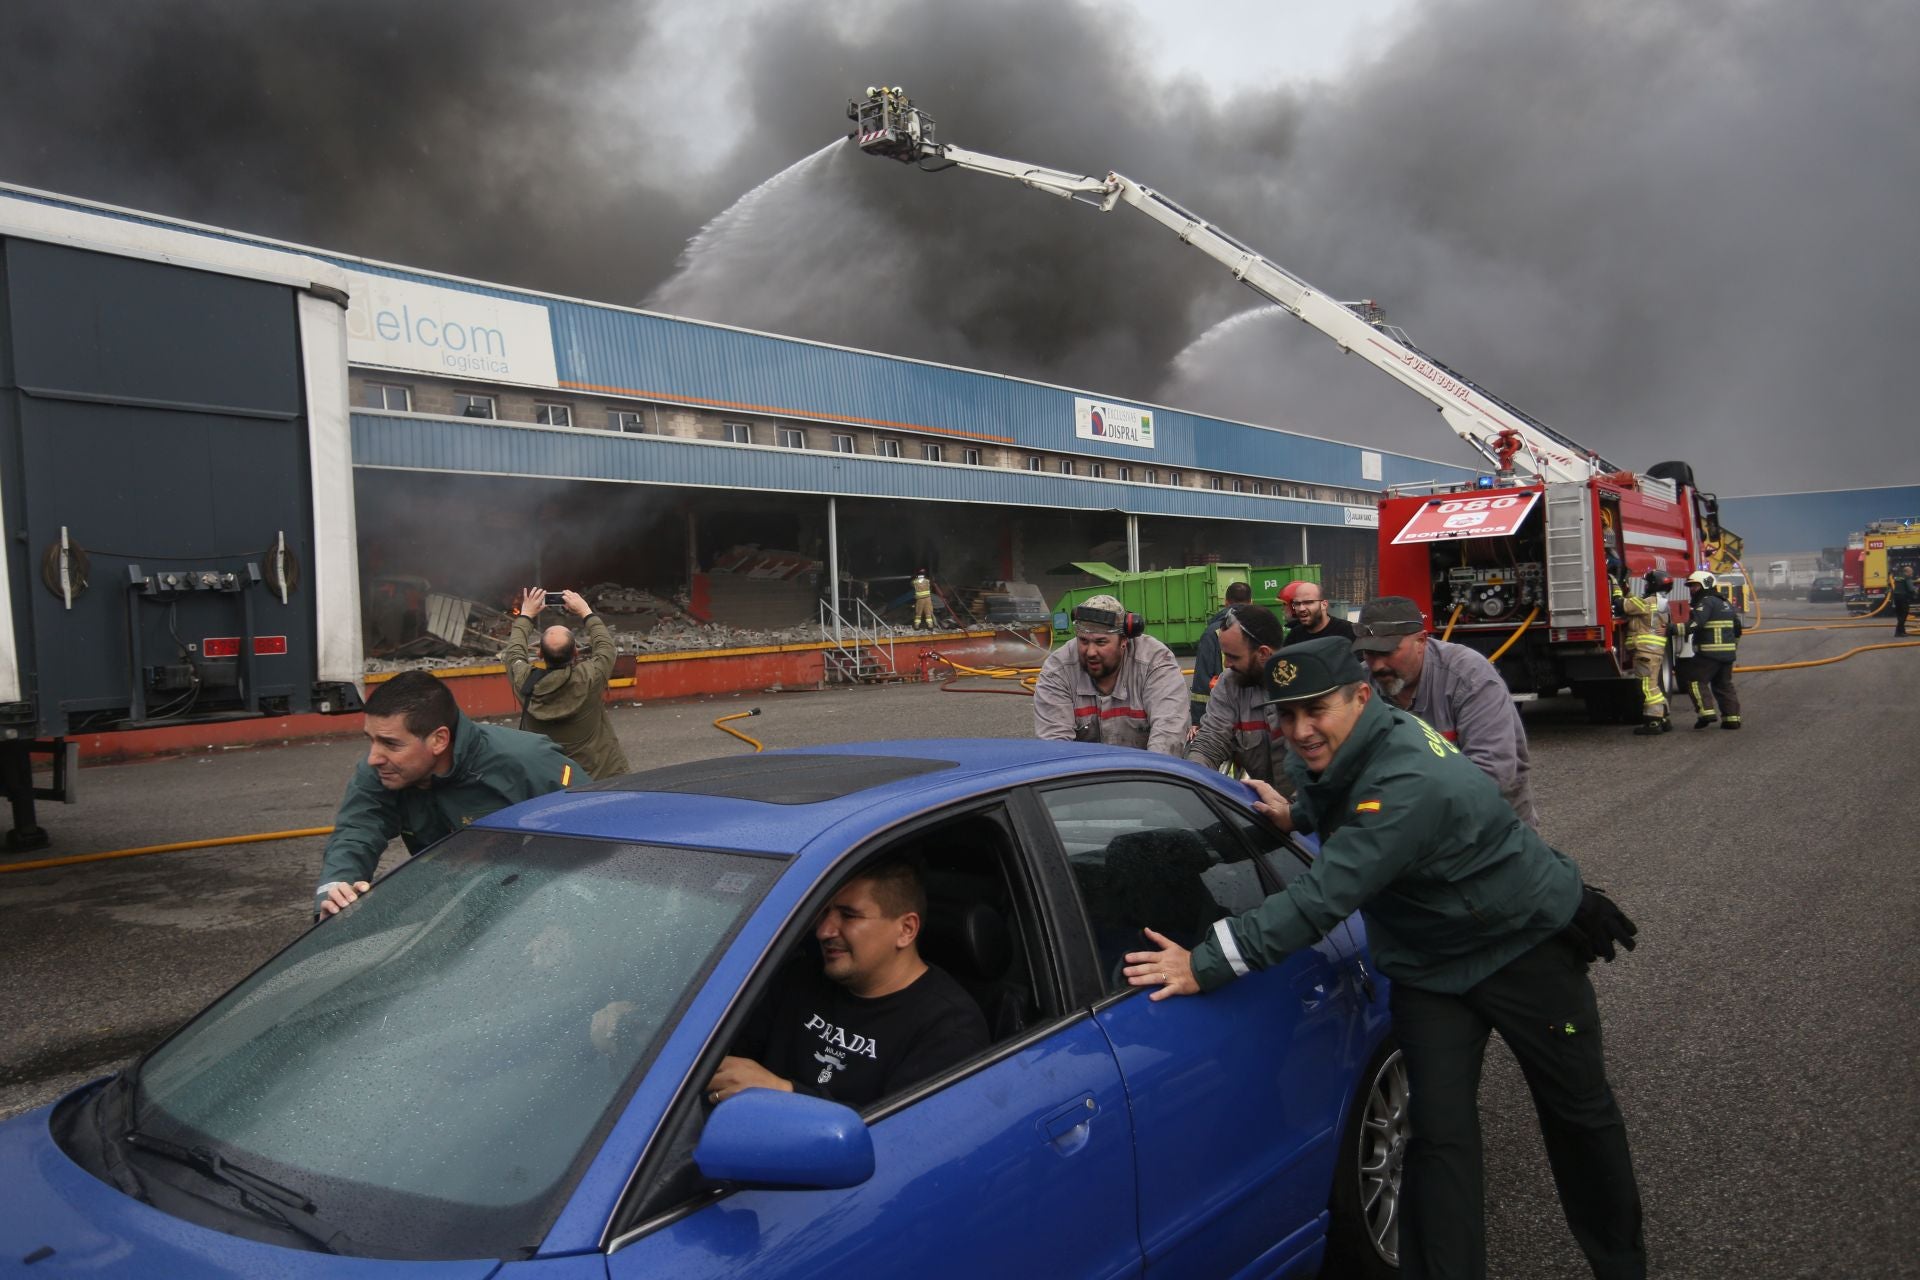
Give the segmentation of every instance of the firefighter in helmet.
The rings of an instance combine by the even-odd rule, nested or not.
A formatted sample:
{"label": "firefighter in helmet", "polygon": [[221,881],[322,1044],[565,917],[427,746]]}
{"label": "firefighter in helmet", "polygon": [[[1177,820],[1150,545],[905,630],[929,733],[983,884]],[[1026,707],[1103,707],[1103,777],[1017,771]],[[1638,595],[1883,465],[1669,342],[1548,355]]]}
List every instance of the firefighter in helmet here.
{"label": "firefighter in helmet", "polygon": [[1718,720],[1724,730],[1738,730],[1741,726],[1740,705],[1732,682],[1737,646],[1742,627],[1737,611],[1717,592],[1714,574],[1698,569],[1686,578],[1691,597],[1689,630],[1694,652],[1687,678],[1689,692],[1698,712],[1694,729],[1708,728]]}
{"label": "firefighter in helmet", "polygon": [[1625,620],[1627,645],[1635,673],[1641,682],[1643,723],[1633,731],[1638,736],[1655,736],[1672,730],[1662,676],[1668,645],[1668,624],[1663,598],[1673,587],[1672,577],[1656,569],[1649,569],[1641,581],[1645,594],[1628,596],[1616,586],[1615,607]]}
{"label": "firefighter in helmet", "polygon": [[915,630],[933,630],[935,626],[933,606],[933,586],[925,568],[916,571],[911,583],[914,600],[914,615],[913,626]]}

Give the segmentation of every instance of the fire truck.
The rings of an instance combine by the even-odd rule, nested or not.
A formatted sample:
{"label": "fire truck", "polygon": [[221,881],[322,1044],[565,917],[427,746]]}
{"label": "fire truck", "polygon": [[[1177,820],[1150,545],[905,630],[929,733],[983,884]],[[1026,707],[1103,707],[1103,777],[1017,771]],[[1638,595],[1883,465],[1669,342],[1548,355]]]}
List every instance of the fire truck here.
{"label": "fire truck", "polygon": [[[936,121],[895,87],[878,87],[848,104],[852,142],[864,151],[932,171],[957,168],[998,176],[1106,211],[1122,204],[1141,212],[1230,271],[1242,283],[1433,404],[1451,429],[1493,465],[1475,484],[1391,490],[1380,501],[1379,587],[1382,593],[1412,597],[1426,613],[1434,630],[1486,653],[1518,699],[1571,691],[1600,719],[1637,718],[1642,700],[1612,601],[1615,582],[1629,585],[1653,568],[1680,579],[1698,567],[1732,566],[1740,554],[1740,540],[1720,526],[1716,498],[1700,491],[1688,464],[1667,461],[1640,473],[1624,469],[1506,402],[1414,344],[1372,301],[1338,302],[1169,198],[1116,172],[1099,179],[987,155],[938,141]],[[1684,620],[1684,603],[1672,603],[1675,620]]]}
{"label": "fire truck", "polygon": [[1865,613],[1878,609],[1887,593],[1891,580],[1905,569],[1920,578],[1920,518],[1903,518],[1874,521],[1848,539],[1846,597],[1850,612]]}

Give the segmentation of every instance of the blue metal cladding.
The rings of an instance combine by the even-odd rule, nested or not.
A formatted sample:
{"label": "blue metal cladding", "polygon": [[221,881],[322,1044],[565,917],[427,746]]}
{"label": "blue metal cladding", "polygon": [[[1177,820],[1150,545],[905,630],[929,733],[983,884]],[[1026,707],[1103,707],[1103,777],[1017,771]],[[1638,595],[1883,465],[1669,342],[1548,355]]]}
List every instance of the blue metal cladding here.
{"label": "blue metal cladding", "polygon": [[[1463,464],[1432,460],[1006,377],[518,290],[415,270],[249,235],[8,187],[5,196],[316,258],[346,269],[541,306],[549,310],[559,379],[563,388],[774,417],[944,434],[953,440],[1077,455],[1141,466],[1203,470],[1351,489],[1426,482],[1458,483],[1475,476],[1464,445],[1452,444]],[[1075,396],[1145,409],[1154,415],[1156,447],[1150,450],[1080,438],[1075,434]],[[1382,477],[1373,481],[1362,475],[1362,453],[1380,454]]]}
{"label": "blue metal cladding", "polygon": [[363,467],[912,500],[1036,507],[1346,528],[1347,505],[945,463],[930,463],[808,450],[684,440],[670,437],[544,427],[494,420],[355,412],[351,418],[353,463]]}
{"label": "blue metal cladding", "polygon": [[1743,537],[1749,568],[1758,568],[1752,563],[1759,555],[1803,553],[1844,546],[1849,534],[1862,530],[1869,522],[1912,518],[1920,523],[1920,484],[1845,490],[1721,498],[1721,516],[1726,527]]}

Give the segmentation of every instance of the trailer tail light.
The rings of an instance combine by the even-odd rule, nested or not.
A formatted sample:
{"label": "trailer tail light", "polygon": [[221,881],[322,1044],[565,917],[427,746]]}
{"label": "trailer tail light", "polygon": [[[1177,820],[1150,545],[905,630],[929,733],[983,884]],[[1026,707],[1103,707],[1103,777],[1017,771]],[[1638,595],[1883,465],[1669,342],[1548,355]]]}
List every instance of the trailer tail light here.
{"label": "trailer tail light", "polygon": [[1562,628],[1552,629],[1550,633],[1551,639],[1554,643],[1577,642],[1600,642],[1605,634],[1602,628],[1594,627],[1582,627],[1580,628]]}
{"label": "trailer tail light", "polygon": [[[204,638],[201,648],[202,656],[210,659],[239,657],[241,637],[233,636]],[[254,656],[272,656],[285,655],[288,651],[288,638],[284,635],[255,637],[253,644]]]}

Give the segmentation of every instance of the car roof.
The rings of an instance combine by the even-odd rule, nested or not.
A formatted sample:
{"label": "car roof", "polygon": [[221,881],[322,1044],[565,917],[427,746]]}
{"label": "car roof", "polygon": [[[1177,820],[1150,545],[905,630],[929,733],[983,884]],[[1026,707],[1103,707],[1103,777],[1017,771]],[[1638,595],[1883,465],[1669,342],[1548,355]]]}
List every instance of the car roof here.
{"label": "car roof", "polygon": [[476,825],[550,834],[799,855],[824,833],[859,819],[833,842],[835,848],[923,812],[1022,784],[1077,775],[1147,771],[1198,781],[1230,795],[1237,794],[1219,773],[1171,757],[1138,749],[1017,739],[935,739],[836,744],[717,758],[634,773],[534,799],[490,815]]}

